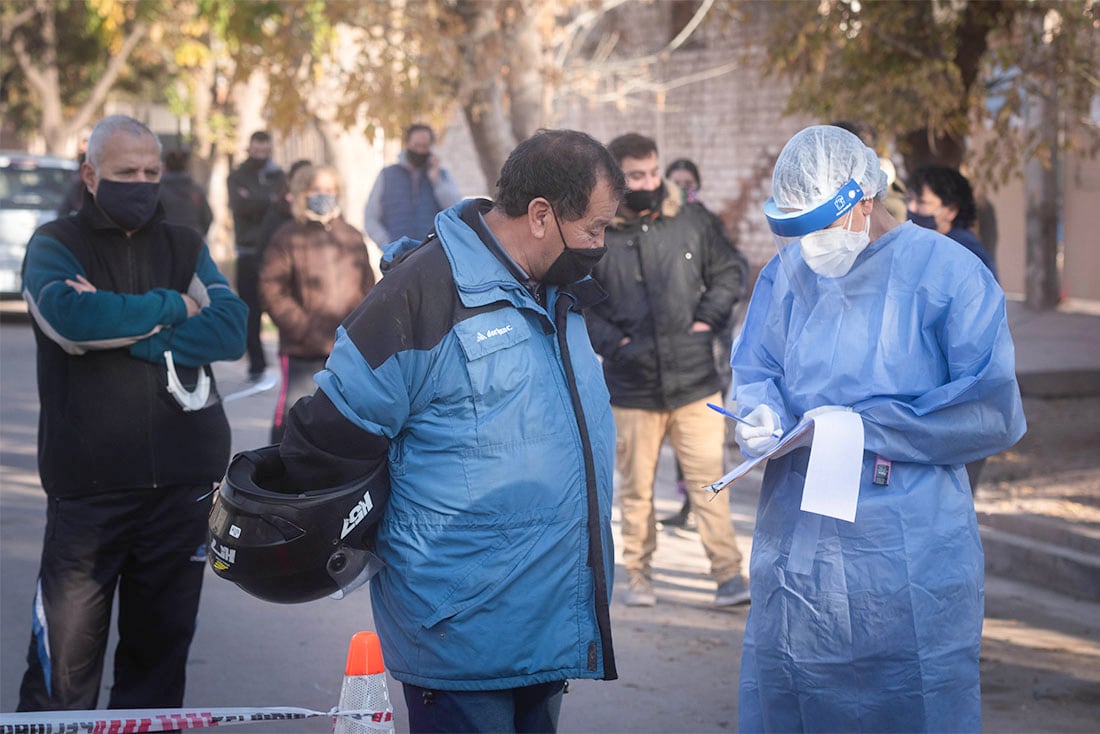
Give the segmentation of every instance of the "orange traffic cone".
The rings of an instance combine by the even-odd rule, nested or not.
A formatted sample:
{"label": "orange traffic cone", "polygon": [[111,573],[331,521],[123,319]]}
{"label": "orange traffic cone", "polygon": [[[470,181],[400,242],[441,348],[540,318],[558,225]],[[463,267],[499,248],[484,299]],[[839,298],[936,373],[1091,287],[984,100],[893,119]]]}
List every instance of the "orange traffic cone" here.
{"label": "orange traffic cone", "polygon": [[334,734],[376,734],[380,732],[394,733],[392,710],[379,638],[374,632],[362,631],[354,634],[350,642],[346,667],[338,707],[339,711],[363,711],[362,719],[346,716],[336,716],[334,720]]}

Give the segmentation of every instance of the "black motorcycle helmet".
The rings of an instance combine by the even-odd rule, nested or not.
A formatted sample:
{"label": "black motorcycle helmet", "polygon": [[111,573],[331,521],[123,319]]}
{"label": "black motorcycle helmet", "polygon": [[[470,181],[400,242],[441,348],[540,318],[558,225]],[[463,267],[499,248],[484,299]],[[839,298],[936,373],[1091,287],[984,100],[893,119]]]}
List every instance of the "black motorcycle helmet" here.
{"label": "black motorcycle helmet", "polygon": [[342,596],[365,582],[381,565],[372,551],[375,528],[385,508],[389,494],[388,462],[382,461],[369,475],[338,487],[310,490],[289,486],[277,445],[237,454],[230,463],[226,476],[215,497],[208,524],[208,558],[216,574],[237,584],[248,593],[265,600],[280,603],[301,603],[327,596]]}

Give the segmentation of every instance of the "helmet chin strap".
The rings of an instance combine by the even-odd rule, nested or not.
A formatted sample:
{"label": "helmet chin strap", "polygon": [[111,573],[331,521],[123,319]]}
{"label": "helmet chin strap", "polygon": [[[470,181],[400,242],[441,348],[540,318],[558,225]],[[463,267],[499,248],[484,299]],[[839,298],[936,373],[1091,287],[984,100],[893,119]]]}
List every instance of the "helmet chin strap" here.
{"label": "helmet chin strap", "polygon": [[191,412],[201,409],[206,403],[209,396],[210,380],[205,370],[200,367],[196,385],[193,391],[188,391],[181,382],[175,368],[171,351],[165,351],[164,355],[167,368],[167,388],[169,392],[185,412]]}

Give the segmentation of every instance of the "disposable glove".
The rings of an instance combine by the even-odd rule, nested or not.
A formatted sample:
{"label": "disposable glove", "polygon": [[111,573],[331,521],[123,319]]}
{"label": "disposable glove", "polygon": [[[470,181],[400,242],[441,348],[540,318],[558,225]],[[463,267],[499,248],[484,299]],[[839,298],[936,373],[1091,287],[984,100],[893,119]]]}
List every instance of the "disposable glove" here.
{"label": "disposable glove", "polygon": [[778,414],[767,404],[760,404],[745,417],[745,423],[738,422],[735,429],[735,438],[744,455],[751,458],[757,457],[769,451],[779,443],[780,437],[774,434],[782,434],[781,420]]}
{"label": "disposable glove", "polygon": [[852,408],[850,407],[837,405],[821,405],[806,412],[803,417],[803,420],[810,419],[825,413],[837,411],[851,412]]}

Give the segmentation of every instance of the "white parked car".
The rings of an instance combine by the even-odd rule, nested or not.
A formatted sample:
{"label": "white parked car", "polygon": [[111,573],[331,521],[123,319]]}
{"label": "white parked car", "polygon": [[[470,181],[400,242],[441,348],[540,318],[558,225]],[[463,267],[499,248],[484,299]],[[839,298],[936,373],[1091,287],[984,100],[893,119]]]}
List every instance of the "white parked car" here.
{"label": "white parked car", "polygon": [[36,227],[69,212],[61,212],[70,191],[76,186],[78,165],[74,160],[9,151],[0,151],[0,298],[21,298],[21,272],[26,246]]}

